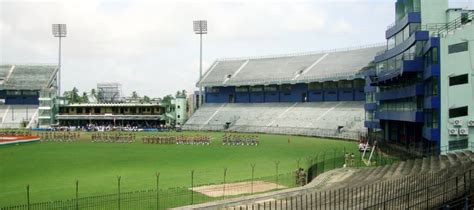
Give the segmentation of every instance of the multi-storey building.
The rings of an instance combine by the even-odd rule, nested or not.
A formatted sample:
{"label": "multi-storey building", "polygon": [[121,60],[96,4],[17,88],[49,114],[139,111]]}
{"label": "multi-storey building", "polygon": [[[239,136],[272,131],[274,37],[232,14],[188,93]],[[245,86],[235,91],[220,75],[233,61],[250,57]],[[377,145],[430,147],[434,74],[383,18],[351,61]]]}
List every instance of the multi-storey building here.
{"label": "multi-storey building", "polygon": [[474,113],[473,87],[472,82],[474,53],[472,47],[474,39],[474,12],[470,10],[449,8],[449,0],[398,0],[395,4],[395,12],[396,22],[388,27],[385,34],[387,41],[386,48],[375,56],[374,61],[376,65],[375,69],[367,71],[365,93],[366,91],[366,118],[365,125],[372,134],[387,142],[397,143],[411,149],[433,150],[444,153],[448,151],[471,148],[469,140],[473,141],[474,130],[469,135],[469,129],[474,126],[474,117],[468,113]]}

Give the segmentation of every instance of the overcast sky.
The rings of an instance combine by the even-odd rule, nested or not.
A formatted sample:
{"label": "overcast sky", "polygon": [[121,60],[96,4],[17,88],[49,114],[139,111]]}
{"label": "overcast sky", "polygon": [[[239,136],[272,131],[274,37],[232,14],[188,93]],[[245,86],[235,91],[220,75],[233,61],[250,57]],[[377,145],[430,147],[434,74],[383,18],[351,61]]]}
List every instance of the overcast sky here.
{"label": "overcast sky", "polygon": [[192,21],[198,19],[208,19],[209,34],[204,37],[203,71],[217,58],[280,54],[340,48],[383,42],[386,26],[394,21],[394,0],[366,0],[260,1],[254,0],[226,1],[206,0],[184,1],[81,0],[73,1],[64,0],[44,1],[0,0],[0,63],[16,64],[25,63],[57,63],[57,40],[51,36],[51,23],[67,23],[68,36],[63,41],[63,90],[76,87],[83,91],[95,88],[97,82],[120,82],[123,86],[124,93],[128,95],[131,91],[136,90],[142,95],[158,97],[184,89],[194,91],[199,72],[199,36],[194,34],[192,28]]}

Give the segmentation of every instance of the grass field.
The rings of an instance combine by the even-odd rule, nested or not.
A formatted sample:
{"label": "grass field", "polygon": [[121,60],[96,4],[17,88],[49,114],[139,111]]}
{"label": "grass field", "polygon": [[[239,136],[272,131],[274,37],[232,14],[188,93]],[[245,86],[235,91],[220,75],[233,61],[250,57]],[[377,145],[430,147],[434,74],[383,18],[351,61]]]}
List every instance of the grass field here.
{"label": "grass field", "polygon": [[[194,185],[199,185],[222,182],[224,169],[227,168],[227,182],[250,179],[251,175],[251,164],[255,164],[255,177],[271,176],[276,174],[275,161],[279,162],[279,173],[290,173],[296,169],[298,158],[301,166],[307,166],[306,157],[324,153],[333,156],[335,149],[342,156],[342,151],[357,152],[357,146],[355,142],[306,137],[292,136],[289,144],[288,136],[278,135],[260,135],[260,146],[225,146],[221,145],[222,132],[199,132],[213,137],[213,142],[210,146],[196,145],[174,145],[142,144],[140,140],[133,144],[111,143],[90,143],[90,134],[84,132],[80,141],[74,142],[40,142],[18,145],[0,146],[0,207],[9,205],[24,204],[26,199],[26,185],[30,185],[31,202],[69,199],[75,197],[75,181],[79,180],[80,196],[86,196],[116,193],[117,189],[117,176],[121,176],[121,188],[123,192],[149,189],[153,189],[156,184],[156,172],[160,172],[160,188],[185,187],[191,184],[191,170],[194,170]],[[142,135],[149,135],[153,133],[137,133],[138,141]],[[184,131],[184,135],[191,135],[196,133]]]}

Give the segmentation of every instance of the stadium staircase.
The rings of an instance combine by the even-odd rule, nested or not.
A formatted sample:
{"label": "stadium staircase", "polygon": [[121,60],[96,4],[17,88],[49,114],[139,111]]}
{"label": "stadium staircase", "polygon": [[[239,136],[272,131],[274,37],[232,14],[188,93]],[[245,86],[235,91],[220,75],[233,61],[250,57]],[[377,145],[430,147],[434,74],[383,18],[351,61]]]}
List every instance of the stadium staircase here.
{"label": "stadium staircase", "polygon": [[[302,135],[340,138],[347,139],[358,139],[366,130],[363,123],[364,119],[364,113],[363,102],[317,102],[313,103],[253,103],[205,104],[199,109],[194,114],[186,123],[182,128],[186,130],[215,130],[219,131],[226,130],[241,132],[249,132]],[[229,124],[228,128],[225,124]]]}

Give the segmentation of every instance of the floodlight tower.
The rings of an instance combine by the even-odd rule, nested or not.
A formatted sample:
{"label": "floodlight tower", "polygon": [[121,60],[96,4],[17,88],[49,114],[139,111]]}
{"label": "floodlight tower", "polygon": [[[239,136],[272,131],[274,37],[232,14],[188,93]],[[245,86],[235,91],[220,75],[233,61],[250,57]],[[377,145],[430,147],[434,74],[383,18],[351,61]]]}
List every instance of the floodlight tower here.
{"label": "floodlight tower", "polygon": [[58,90],[58,96],[61,96],[61,39],[62,37],[66,37],[67,33],[66,24],[52,24],[52,32],[54,37],[58,37],[59,39],[59,47],[58,66],[58,76],[57,80]]}
{"label": "floodlight tower", "polygon": [[[193,21],[193,27],[195,34],[199,34],[200,36],[200,65],[199,78],[199,82],[202,78],[202,36],[203,34],[207,34],[207,20],[196,20],[198,21]],[[202,88],[200,85],[199,90],[199,103],[198,101],[199,107],[200,107],[203,102],[203,99]]]}

